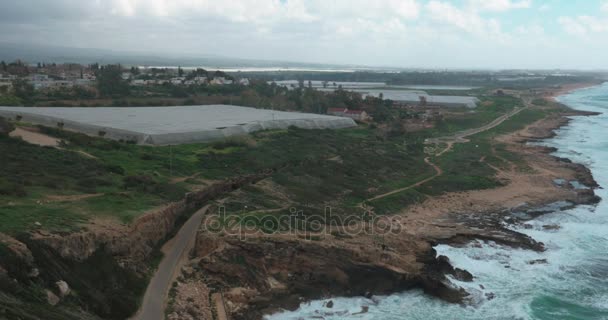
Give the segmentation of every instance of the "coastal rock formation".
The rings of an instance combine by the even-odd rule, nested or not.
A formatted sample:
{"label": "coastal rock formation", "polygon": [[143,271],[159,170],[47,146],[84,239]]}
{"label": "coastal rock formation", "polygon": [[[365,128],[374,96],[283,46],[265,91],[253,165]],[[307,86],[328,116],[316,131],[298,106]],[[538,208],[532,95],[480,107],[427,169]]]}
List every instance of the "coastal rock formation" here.
{"label": "coastal rock formation", "polygon": [[[370,296],[421,287],[426,293],[453,303],[466,303],[468,292],[451,284],[449,277],[462,281],[474,281],[474,275],[465,270],[454,268],[447,257],[437,255],[432,246],[440,244],[459,246],[482,242],[544,252],[544,244],[505,227],[505,223],[520,224],[549,211],[536,209],[558,201],[573,204],[589,204],[599,201],[592,188],[597,186],[590,173],[584,166],[560,161],[551,155],[554,149],[526,144],[526,142],[551,137],[555,129],[568,123],[568,119],[561,116],[553,116],[538,122],[516,133],[496,138],[511,151],[516,152],[529,167],[521,172],[514,164],[510,170],[497,170],[497,176],[505,182],[504,186],[496,189],[443,195],[407,209],[400,214],[384,217],[385,222],[400,224],[399,233],[376,237],[364,234],[346,238],[325,235],[304,239],[292,234],[261,234],[242,237],[203,230],[199,232],[191,264],[195,279],[201,279],[209,293],[201,299],[209,301],[212,309],[225,311],[227,317],[234,319],[261,319],[263,315],[282,309],[295,309],[304,301],[335,296]],[[554,180],[559,178],[568,181],[577,180],[592,189],[578,189],[556,186]],[[186,309],[177,297],[174,311],[175,315],[186,314]],[[486,300],[494,299],[495,293],[485,293]],[[544,264],[547,260],[534,260],[530,264]]]}
{"label": "coastal rock formation", "polygon": [[466,294],[463,290],[447,286],[446,270],[463,279],[472,278],[465,271],[452,269],[447,261],[435,258],[436,254],[428,243],[404,241],[391,243],[390,249],[384,250],[377,245],[357,241],[353,242],[336,241],[330,237],[316,241],[277,236],[239,238],[235,236],[223,236],[201,232],[197,240],[194,256],[198,258],[194,268],[205,278],[206,286],[223,295],[231,319],[260,319],[263,314],[284,308],[293,309],[298,307],[302,300],[328,296],[368,296],[388,293],[419,286],[427,292],[452,302],[460,302]]}
{"label": "coastal rock formation", "polygon": [[190,215],[208,201],[247,184],[253,183],[267,176],[268,172],[243,176],[214,184],[203,190],[187,195],[184,200],[173,203],[139,218],[130,226],[100,226],[92,225],[85,231],[67,234],[51,233],[40,231],[30,234],[21,234],[14,238],[0,233],[0,292],[15,293],[22,287],[32,283],[46,288],[49,303],[56,304],[73,290],[78,291],[78,298],[88,310],[101,317],[123,319],[135,312],[138,305],[138,299],[145,289],[150,266],[149,261],[155,251]]}

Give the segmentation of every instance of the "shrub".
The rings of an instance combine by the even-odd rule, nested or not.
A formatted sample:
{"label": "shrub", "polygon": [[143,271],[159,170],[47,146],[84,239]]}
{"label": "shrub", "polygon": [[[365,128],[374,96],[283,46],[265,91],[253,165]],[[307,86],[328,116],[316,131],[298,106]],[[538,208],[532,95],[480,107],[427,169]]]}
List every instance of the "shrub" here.
{"label": "shrub", "polygon": [[7,134],[14,130],[14,126],[4,118],[2,117],[0,117],[0,135],[9,135]]}

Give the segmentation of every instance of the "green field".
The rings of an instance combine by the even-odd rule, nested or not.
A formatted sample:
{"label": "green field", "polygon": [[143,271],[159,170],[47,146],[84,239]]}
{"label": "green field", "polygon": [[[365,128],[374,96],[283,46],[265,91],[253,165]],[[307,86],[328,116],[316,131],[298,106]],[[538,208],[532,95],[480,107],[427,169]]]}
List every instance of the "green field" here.
{"label": "green field", "polygon": [[[239,137],[211,143],[151,147],[111,141],[53,128],[39,128],[42,132],[65,140],[61,148],[41,147],[4,136],[0,137],[0,231],[10,234],[40,228],[55,231],[74,231],[94,217],[111,218],[126,224],[148,210],[182,198],[187,191],[203,187],[212,181],[272,169],[275,173],[270,177],[271,189],[251,185],[237,192],[223,203],[229,213],[243,214],[267,210],[283,214],[279,209],[291,206],[303,208],[305,214],[321,214],[327,205],[339,214],[361,213],[360,203],[379,194],[406,187],[435,174],[435,170],[424,162],[424,139],[451,134],[458,131],[481,126],[521,105],[521,100],[511,97],[486,97],[476,111],[465,111],[445,117],[435,128],[420,132],[381,135],[378,128],[365,126],[342,130],[309,130],[295,129],[259,132],[247,137]],[[519,129],[545,115],[546,111],[534,109],[524,111],[495,128],[472,137],[471,143],[456,144],[453,150],[432,161],[444,170],[443,175],[417,188],[370,203],[378,213],[395,213],[409,205],[445,192],[489,188],[500,185],[492,168],[479,162],[481,157],[487,156],[489,162],[498,166],[505,165],[502,160],[491,155],[493,149],[502,158],[518,164],[518,158],[491,140],[494,136]]]}

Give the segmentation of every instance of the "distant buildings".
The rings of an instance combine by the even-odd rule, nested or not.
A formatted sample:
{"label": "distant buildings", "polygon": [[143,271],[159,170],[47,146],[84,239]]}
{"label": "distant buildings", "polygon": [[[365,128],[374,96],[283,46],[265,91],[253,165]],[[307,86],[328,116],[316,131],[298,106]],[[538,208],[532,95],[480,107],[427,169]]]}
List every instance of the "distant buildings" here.
{"label": "distant buildings", "polygon": [[12,88],[12,81],[13,81],[18,77],[8,74],[4,74],[0,73],[0,88],[5,88],[8,90]]}
{"label": "distant buildings", "polygon": [[411,90],[387,90],[383,91],[377,90],[368,90],[360,92],[365,96],[379,97],[382,95],[383,99],[392,100],[395,105],[406,106],[435,107],[443,107],[452,108],[457,107],[476,108],[479,101],[476,97],[468,96],[448,96],[430,95],[423,91]]}
{"label": "distant buildings", "polygon": [[[39,63],[35,65],[19,62],[9,66],[5,72],[0,72],[0,88],[12,88],[12,82],[20,78],[33,86],[35,90],[51,90],[78,87],[94,87],[97,83],[96,74],[100,66],[96,64],[87,66],[78,64],[52,64]],[[247,86],[251,83],[247,78],[234,79],[218,71],[213,75],[202,69],[197,69],[189,73],[170,68],[140,68],[132,67],[131,70],[123,68],[119,77],[133,86],[139,87],[171,84],[177,86],[210,85],[228,85],[237,84]]]}

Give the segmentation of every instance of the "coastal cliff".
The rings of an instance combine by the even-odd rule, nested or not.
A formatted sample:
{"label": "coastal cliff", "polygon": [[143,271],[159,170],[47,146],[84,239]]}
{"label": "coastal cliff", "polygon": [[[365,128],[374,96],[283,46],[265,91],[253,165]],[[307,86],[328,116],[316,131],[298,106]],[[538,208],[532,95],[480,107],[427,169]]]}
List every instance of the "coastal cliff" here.
{"label": "coastal cliff", "polygon": [[[260,319],[265,315],[284,309],[295,310],[305,301],[336,296],[366,296],[381,295],[416,288],[423,289],[425,293],[453,303],[468,304],[469,295],[465,290],[454,285],[450,280],[471,281],[476,276],[467,271],[452,267],[447,257],[437,255],[433,247],[438,244],[461,246],[475,240],[535,251],[545,251],[544,244],[518,232],[506,228],[505,223],[525,225],[527,220],[545,212],[538,209],[548,204],[565,200],[573,205],[598,203],[599,199],[593,191],[597,184],[586,167],[551,156],[551,149],[527,143],[551,137],[555,129],[568,123],[567,115],[591,115],[587,113],[568,112],[558,116],[547,117],[515,133],[496,137],[513,152],[517,152],[536,173],[500,170],[497,175],[506,185],[496,189],[446,194],[406,209],[399,215],[381,217],[381,221],[400,225],[399,232],[380,236],[367,234],[345,237],[337,231],[305,237],[281,234],[236,235],[200,230],[190,265],[185,268],[175,287],[168,319],[192,319],[203,318]],[[583,183],[591,189],[576,189],[567,185],[556,185],[557,178]],[[192,299],[192,292],[203,293],[196,300],[205,302],[186,303]],[[512,215],[514,211],[526,213],[526,215]],[[331,305],[326,310],[331,314]]]}
{"label": "coastal cliff", "polygon": [[[63,234],[40,231],[30,234],[23,234],[14,238],[0,233],[0,291],[19,295],[21,289],[31,286],[45,288],[51,304],[56,304],[63,296],[55,283],[62,281],[72,290],[78,292],[78,298],[71,296],[65,298],[98,316],[110,319],[124,319],[136,311],[139,298],[145,289],[152,262],[158,254],[158,248],[177,231],[190,215],[208,201],[266,177],[267,173],[242,176],[213,184],[203,190],[188,194],[183,200],[169,204],[162,208],[149,213],[139,218],[129,226],[93,226],[82,232]],[[27,316],[28,310],[9,309],[9,315],[16,317]],[[58,319],[70,318],[64,314],[59,314]]]}

